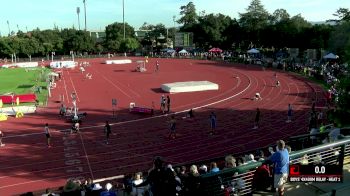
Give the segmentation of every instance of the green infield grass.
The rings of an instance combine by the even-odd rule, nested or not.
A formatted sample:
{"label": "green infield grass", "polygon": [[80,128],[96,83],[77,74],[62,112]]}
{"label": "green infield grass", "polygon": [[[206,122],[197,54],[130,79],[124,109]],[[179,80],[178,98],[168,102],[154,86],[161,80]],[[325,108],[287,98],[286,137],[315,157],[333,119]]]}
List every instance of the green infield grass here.
{"label": "green infield grass", "polygon": [[[47,101],[48,94],[47,85],[47,80],[48,76],[47,75],[51,70],[47,68],[43,68],[12,68],[6,69],[4,68],[0,69],[0,95],[11,93],[20,94],[35,93],[39,102],[39,105],[45,105]],[[19,105],[33,105],[33,103],[22,103]],[[11,105],[9,104],[4,104],[4,107]]]}

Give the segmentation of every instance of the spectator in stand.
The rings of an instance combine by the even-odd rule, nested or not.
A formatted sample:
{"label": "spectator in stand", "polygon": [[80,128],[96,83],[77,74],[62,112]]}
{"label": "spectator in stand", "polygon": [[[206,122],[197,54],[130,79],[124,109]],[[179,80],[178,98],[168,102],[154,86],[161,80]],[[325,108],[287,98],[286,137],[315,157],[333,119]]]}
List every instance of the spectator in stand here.
{"label": "spectator in stand", "polygon": [[89,194],[91,192],[94,185],[92,179],[90,178],[88,178],[85,182],[83,186],[83,190],[84,189],[86,194]]}
{"label": "spectator in stand", "polygon": [[322,164],[322,157],[320,153],[317,153],[313,158],[313,164]]}
{"label": "spectator in stand", "polygon": [[101,196],[116,196],[116,194],[114,190],[112,189],[112,185],[111,183],[107,183],[105,186],[105,191],[101,192],[100,195]]}
{"label": "spectator in stand", "polygon": [[329,134],[328,134],[330,142],[332,142],[337,141],[340,135],[340,128],[336,126],[338,125],[335,123],[334,124],[334,128],[330,130]]}
{"label": "spectator in stand", "polygon": [[187,170],[186,166],[181,166],[181,168],[178,168],[177,172],[177,176],[180,178],[182,183],[184,183],[185,179],[188,177]]}
{"label": "spectator in stand", "polygon": [[276,189],[276,193],[279,195],[284,195],[284,185],[287,181],[288,176],[289,164],[289,155],[288,151],[285,147],[285,143],[282,139],[277,141],[276,152],[268,159],[274,163],[274,188]]}
{"label": "spectator in stand", "polygon": [[267,162],[265,162],[260,166],[258,167],[254,173],[253,178],[252,185],[253,183],[253,188],[258,191],[264,191],[271,186],[272,182],[272,177],[271,175],[269,166]]}
{"label": "spectator in stand", "polygon": [[231,182],[232,189],[234,193],[239,194],[240,191],[244,188],[245,184],[244,180],[239,176],[238,172],[235,172],[233,176],[233,178]]}
{"label": "spectator in stand", "polygon": [[225,157],[225,168],[223,169],[227,169],[234,168],[236,167],[236,159],[231,155],[229,155]]}
{"label": "spectator in stand", "polygon": [[[170,196],[177,196],[178,190],[181,191],[181,185],[180,187],[181,181],[178,182],[176,179],[176,173],[172,167],[171,163],[170,165],[169,163],[166,168],[166,175],[164,179],[165,181],[165,190],[167,190],[167,195]],[[180,180],[179,177],[178,180]]]}
{"label": "spectator in stand", "polygon": [[62,191],[61,196],[76,196],[81,194],[81,189],[79,184],[75,182],[71,179],[69,179],[66,184],[63,188],[63,193]]}
{"label": "spectator in stand", "polygon": [[163,162],[161,158],[160,157],[156,157],[154,161],[154,165],[152,170],[150,171],[148,176],[145,181],[144,181],[140,184],[134,187],[140,187],[148,185],[150,185],[150,190],[149,190],[152,194],[154,196],[163,196],[168,195],[168,191],[170,190],[166,190],[166,183],[167,171],[165,167],[163,166]]}
{"label": "spectator in stand", "polygon": [[200,175],[208,173],[207,172],[207,166],[206,165],[202,165],[199,169],[199,173]]}
{"label": "spectator in stand", "polygon": [[318,123],[317,121],[318,125],[322,125],[320,124],[324,123],[324,113],[322,110],[318,113],[317,117]]}
{"label": "spectator in stand", "polygon": [[102,187],[99,183],[95,183],[93,187],[91,192],[88,194],[85,195],[88,196],[100,196],[101,192],[103,192],[103,188]]}
{"label": "spectator in stand", "polygon": [[316,144],[317,140],[317,136],[314,135],[321,132],[319,132],[319,129],[315,128],[311,128],[310,133],[310,137],[311,143],[312,145]]}
{"label": "spectator in stand", "polygon": [[327,105],[330,106],[332,101],[332,92],[330,88],[326,93],[326,95]]}
{"label": "spectator in stand", "polygon": [[130,195],[132,191],[133,183],[133,179],[131,174],[127,174],[127,176],[126,174],[123,180],[123,187],[124,193],[127,193],[125,194]]}
{"label": "spectator in stand", "polygon": [[132,186],[132,191],[131,195],[134,196],[142,196],[144,194],[145,188],[146,187],[134,187],[142,183],[143,181],[142,177],[142,173],[141,172],[137,172],[139,173],[136,173],[133,182],[132,180],[133,188]]}
{"label": "spectator in stand", "polygon": [[42,196],[56,196],[56,194],[52,192],[48,187],[45,191],[45,194],[40,195]]}
{"label": "spectator in stand", "polygon": [[189,172],[188,176],[185,181],[185,196],[193,196],[198,195],[200,184],[200,176],[196,165],[192,165],[190,168],[190,172]]}
{"label": "spectator in stand", "polygon": [[308,155],[306,154],[304,154],[303,157],[301,157],[300,161],[299,161],[301,165],[308,165],[309,163],[308,159]]}
{"label": "spectator in stand", "polygon": [[247,164],[244,156],[240,157],[237,159],[237,164],[238,166],[245,165]]}
{"label": "spectator in stand", "polygon": [[217,163],[215,162],[211,162],[211,168],[210,172],[213,173],[218,172],[221,170],[217,167]]}
{"label": "spectator in stand", "polygon": [[264,161],[265,159],[265,155],[263,150],[259,150],[258,155],[258,161]]}
{"label": "spectator in stand", "polygon": [[247,157],[247,164],[251,163],[256,162],[255,158],[253,154],[249,154]]}
{"label": "spectator in stand", "polygon": [[312,128],[317,128],[317,121],[316,112],[311,112],[309,123],[309,130],[307,131],[311,131]]}
{"label": "spectator in stand", "polygon": [[273,147],[269,147],[268,149],[269,153],[269,156],[273,155],[274,153]]}

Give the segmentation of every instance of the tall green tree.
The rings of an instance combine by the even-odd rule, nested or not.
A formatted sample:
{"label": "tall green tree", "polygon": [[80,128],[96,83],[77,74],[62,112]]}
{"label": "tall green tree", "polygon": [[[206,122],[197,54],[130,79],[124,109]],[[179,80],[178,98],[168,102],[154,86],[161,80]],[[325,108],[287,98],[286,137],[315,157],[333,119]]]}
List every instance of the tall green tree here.
{"label": "tall green tree", "polygon": [[180,24],[183,24],[183,28],[185,29],[196,24],[197,23],[198,17],[195,6],[193,2],[189,2],[188,4],[180,7],[180,12],[181,18],[178,20],[176,21]]}
{"label": "tall green tree", "polygon": [[239,13],[240,17],[239,21],[242,27],[246,28],[249,32],[260,30],[266,27],[268,23],[269,18],[269,14],[261,3],[261,1],[259,0],[252,0],[250,4],[246,10],[248,12],[244,13]]}
{"label": "tall green tree", "polygon": [[350,62],[350,22],[345,22],[341,23],[335,27],[334,31],[332,31],[330,36],[329,43],[329,50],[335,53],[340,56],[346,58],[343,60]]}
{"label": "tall green tree", "polygon": [[[120,45],[122,42],[124,38],[123,23],[119,23],[117,22],[112,24],[111,24],[106,27],[106,33],[105,46],[108,50],[113,51],[120,51]],[[129,25],[126,22],[125,26],[125,30],[126,38],[135,38],[135,35],[134,28]]]}
{"label": "tall green tree", "polygon": [[333,15],[337,17],[338,17],[338,19],[328,20],[329,21],[333,21],[337,23],[346,22],[350,22],[350,10],[347,8],[339,8]]}
{"label": "tall green tree", "polygon": [[0,37],[0,56],[5,56],[10,57],[11,55],[12,53],[13,55],[13,51],[9,43],[10,41],[11,40],[7,37]]}
{"label": "tall green tree", "polygon": [[63,40],[61,32],[58,29],[54,30],[45,30],[41,31],[40,29],[36,29],[30,32],[30,36],[36,39],[39,43],[41,48],[40,50],[43,56],[44,55],[48,55],[49,53],[54,51],[58,53],[63,52],[63,44],[64,40]]}
{"label": "tall green tree", "polygon": [[260,45],[261,45],[261,31],[265,28],[266,28],[268,24],[270,19],[270,15],[269,14],[265,9],[260,0],[252,0],[250,4],[246,10],[248,12],[244,13],[239,13],[240,18],[239,22],[244,31],[244,35],[245,35],[244,39],[248,42],[253,44],[248,45],[250,46],[248,47],[256,47]]}
{"label": "tall green tree", "polygon": [[[196,33],[195,36],[199,37],[195,39],[195,43],[196,42],[203,47],[207,49],[210,47],[223,47],[228,40],[228,36],[233,32],[227,32],[227,30],[230,26],[232,21],[230,17],[220,14],[211,14],[203,16],[199,19],[199,23],[196,29],[199,31],[193,30]],[[203,44],[199,44],[198,41],[205,41],[205,43]],[[233,43],[229,43],[230,46]]]}
{"label": "tall green tree", "polygon": [[126,52],[131,52],[138,48],[140,44],[139,43],[135,38],[129,38],[131,37],[127,38],[121,42],[120,46],[120,50]]}
{"label": "tall green tree", "polygon": [[290,16],[288,12],[284,9],[276,9],[273,13],[271,17],[270,16],[271,20],[271,23],[274,24],[281,22],[286,21],[290,19]]}
{"label": "tall green tree", "polygon": [[39,43],[35,38],[31,37],[26,37],[28,38],[20,38],[20,53],[27,55],[28,58],[29,56],[30,61],[33,54],[36,54],[40,52],[41,48]]}

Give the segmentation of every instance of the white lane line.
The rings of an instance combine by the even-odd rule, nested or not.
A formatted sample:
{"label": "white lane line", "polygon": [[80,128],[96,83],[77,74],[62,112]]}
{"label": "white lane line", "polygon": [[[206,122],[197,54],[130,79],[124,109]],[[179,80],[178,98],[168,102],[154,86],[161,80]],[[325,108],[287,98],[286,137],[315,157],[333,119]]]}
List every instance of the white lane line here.
{"label": "white lane line", "polygon": [[78,92],[77,92],[74,84],[71,77],[70,78],[70,79],[72,86],[77,98],[78,102],[80,102],[79,95],[78,97]]}
{"label": "white lane line", "polygon": [[96,70],[95,70],[97,73],[101,75],[103,79],[104,79],[111,84],[121,92],[125,95],[129,97],[129,98],[133,98],[131,96],[124,91],[118,86],[112,82],[112,81],[107,78],[102,74]]}
{"label": "white lane line", "polygon": [[90,170],[91,178],[94,179],[94,177],[91,167],[90,163],[86,150],[84,142],[81,134],[79,134],[80,136],[81,141],[85,155],[89,169]]}
{"label": "white lane line", "polygon": [[[69,98],[68,94],[67,87],[65,80],[65,77],[63,77],[64,87],[66,93],[67,99],[67,103],[69,103]],[[63,73],[63,72],[62,71],[62,73]]]}

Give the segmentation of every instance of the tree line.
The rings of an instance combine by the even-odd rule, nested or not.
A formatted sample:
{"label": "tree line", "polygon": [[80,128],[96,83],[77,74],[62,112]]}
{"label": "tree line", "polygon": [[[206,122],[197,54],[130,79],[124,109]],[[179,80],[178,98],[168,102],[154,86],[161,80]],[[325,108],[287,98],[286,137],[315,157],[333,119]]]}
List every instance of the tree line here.
{"label": "tree line", "polygon": [[168,28],[163,24],[152,25],[145,22],[140,29],[146,32],[141,39],[136,37],[134,28],[126,23],[125,33],[126,35],[124,40],[123,23],[116,22],[105,27],[105,37],[102,41],[90,36],[89,32],[74,29],[74,28],[43,30],[36,29],[26,33],[20,31],[15,35],[0,38],[0,57],[9,57],[13,54],[26,57],[37,56],[45,56],[52,52],[58,54],[67,55],[72,51],[79,53],[124,52],[131,52],[138,49],[158,51],[165,47],[173,40],[176,32],[192,32],[194,36],[194,47],[206,50],[212,47],[219,47],[224,50],[239,51],[251,48],[263,48],[271,50],[277,50],[285,48],[298,48],[302,51],[306,49],[324,49],[335,53],[347,60],[350,60],[350,15],[350,11],[346,8],[339,8],[334,14],[338,19],[322,24],[312,24],[304,19],[301,14],[292,16],[284,9],[278,9],[271,13],[266,10],[259,0],[252,0],[244,13],[239,13],[238,19],[221,14],[208,14],[203,11],[198,13],[193,2],[180,7],[180,17],[176,22],[181,26],[178,28]]}

